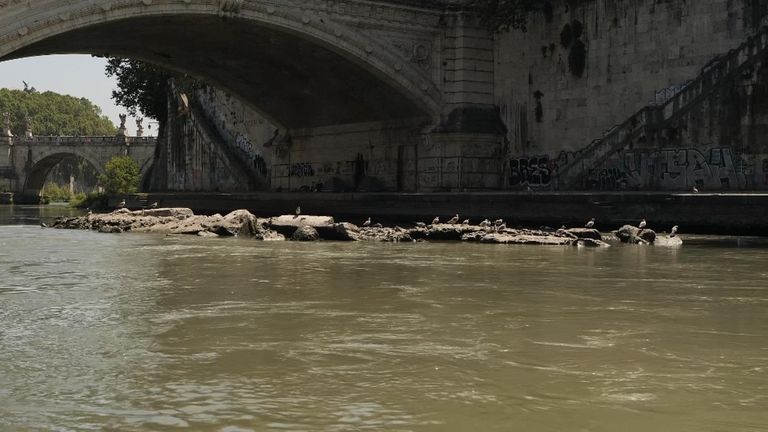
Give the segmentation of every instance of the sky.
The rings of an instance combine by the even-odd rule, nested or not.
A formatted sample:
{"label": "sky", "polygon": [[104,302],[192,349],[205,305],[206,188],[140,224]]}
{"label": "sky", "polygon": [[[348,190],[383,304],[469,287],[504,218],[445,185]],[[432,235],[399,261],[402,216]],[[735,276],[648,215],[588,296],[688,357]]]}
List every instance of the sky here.
{"label": "sky", "polygon": [[[102,58],[95,58],[88,55],[51,55],[0,62],[0,88],[24,89],[23,80],[39,91],[51,91],[78,97],[84,97],[90,100],[102,109],[102,114],[108,117],[115,125],[119,127],[119,113],[126,113],[125,109],[116,106],[111,98],[112,91],[116,86],[115,78],[107,78],[104,72],[106,60]],[[126,123],[128,135],[135,135],[136,127],[134,119],[129,117]],[[151,130],[148,130],[148,120],[144,120],[145,135],[156,135],[157,124],[151,121]]]}

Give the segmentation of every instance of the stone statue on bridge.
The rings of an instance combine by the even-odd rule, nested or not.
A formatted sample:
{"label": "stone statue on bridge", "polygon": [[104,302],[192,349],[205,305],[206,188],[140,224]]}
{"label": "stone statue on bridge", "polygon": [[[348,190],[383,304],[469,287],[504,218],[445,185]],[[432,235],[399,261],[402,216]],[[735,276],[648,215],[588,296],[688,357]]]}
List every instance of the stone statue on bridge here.
{"label": "stone statue on bridge", "polygon": [[118,129],[117,136],[126,136],[126,125],[127,115],[125,114],[119,114],[120,121],[120,125]]}
{"label": "stone statue on bridge", "polygon": [[144,130],[143,125],[143,120],[145,120],[141,117],[138,117],[135,119],[136,123],[136,136],[138,137],[142,137],[143,135]]}
{"label": "stone statue on bridge", "polygon": [[0,129],[0,137],[4,137],[9,138],[13,136],[13,135],[11,131],[11,126],[10,113],[4,111],[3,116],[2,125],[2,129]]}
{"label": "stone statue on bridge", "polygon": [[25,125],[25,138],[30,139],[33,137],[32,127],[31,124],[31,120],[28,115],[25,115],[24,121]]}

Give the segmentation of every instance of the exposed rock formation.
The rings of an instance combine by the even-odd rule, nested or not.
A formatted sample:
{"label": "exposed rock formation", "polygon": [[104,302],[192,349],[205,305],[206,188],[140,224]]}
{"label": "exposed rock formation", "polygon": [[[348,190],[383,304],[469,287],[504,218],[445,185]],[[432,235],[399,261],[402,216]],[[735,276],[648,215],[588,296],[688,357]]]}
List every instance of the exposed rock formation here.
{"label": "exposed rock formation", "polygon": [[320,237],[317,230],[310,226],[299,226],[294,232],[291,237],[291,241],[316,241],[320,239]]}
{"label": "exposed rock formation", "polygon": [[616,237],[622,242],[632,244],[653,244],[657,238],[655,231],[648,229],[642,229],[629,225],[625,225],[615,232]]}
{"label": "exposed rock formation", "polygon": [[[258,218],[246,210],[238,210],[223,216],[219,214],[210,216],[194,215],[192,210],[181,208],[134,211],[124,209],[105,214],[96,214],[72,218],[60,218],[53,224],[53,228],[94,230],[105,233],[142,232],[195,235],[203,237],[246,237],[264,241],[277,240],[314,241],[318,240],[355,241],[409,242],[426,240],[439,241],[465,241],[496,244],[575,245],[587,247],[609,247],[597,230],[583,228],[552,230],[511,229],[505,227],[451,224],[417,225],[411,228],[374,226],[360,227],[348,222],[335,222],[333,217],[285,215],[269,219]],[[614,233],[624,243],[653,243],[657,240],[655,232],[627,225]],[[679,244],[679,238],[664,237],[664,244]]]}

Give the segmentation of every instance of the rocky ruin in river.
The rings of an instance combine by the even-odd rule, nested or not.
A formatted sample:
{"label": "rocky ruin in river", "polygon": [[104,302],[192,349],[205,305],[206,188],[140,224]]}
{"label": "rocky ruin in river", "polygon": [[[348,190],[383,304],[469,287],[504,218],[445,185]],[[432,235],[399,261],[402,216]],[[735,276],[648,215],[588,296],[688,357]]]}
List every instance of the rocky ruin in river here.
{"label": "rocky ruin in river", "polygon": [[608,247],[600,232],[594,229],[582,228],[551,230],[535,230],[465,224],[418,224],[412,228],[375,226],[358,226],[348,222],[336,222],[333,217],[305,215],[286,215],[270,218],[260,218],[245,210],[238,210],[226,215],[195,215],[192,210],[185,208],[165,208],[135,211],[123,209],[108,213],[57,219],[52,227],[62,229],[79,229],[110,233],[138,232],[143,233],[161,233],[169,235],[195,235],[203,237],[244,237],[267,241],[291,240],[296,241],[314,241],[318,240],[403,242],[422,241],[465,241],[502,244],[563,245],[574,245],[596,247]]}

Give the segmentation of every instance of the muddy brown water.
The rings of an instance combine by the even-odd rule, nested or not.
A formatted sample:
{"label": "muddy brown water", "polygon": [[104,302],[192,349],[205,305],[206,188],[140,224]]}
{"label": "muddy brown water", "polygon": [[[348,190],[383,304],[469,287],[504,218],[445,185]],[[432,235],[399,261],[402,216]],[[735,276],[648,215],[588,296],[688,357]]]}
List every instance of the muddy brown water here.
{"label": "muddy brown water", "polygon": [[768,426],[768,243],[760,238],[686,237],[683,248],[613,246],[607,249],[432,243],[407,244],[258,242],[242,239],[205,239],[132,234],[116,235],[41,229],[37,223],[69,209],[0,206],[0,430],[188,430],[457,431],[764,431]]}

